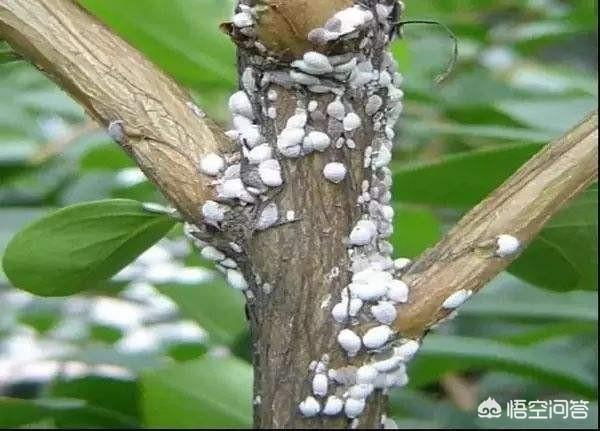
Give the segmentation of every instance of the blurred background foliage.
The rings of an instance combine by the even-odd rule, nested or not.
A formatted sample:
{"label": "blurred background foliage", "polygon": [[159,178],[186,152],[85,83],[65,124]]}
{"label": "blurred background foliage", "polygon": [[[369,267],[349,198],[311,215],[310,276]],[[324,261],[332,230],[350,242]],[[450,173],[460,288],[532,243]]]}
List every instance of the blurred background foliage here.
{"label": "blurred background foliage", "polygon": [[[251,367],[242,296],[228,289],[185,242],[178,227],[109,282],[68,298],[44,298],[14,289],[0,270],[0,426],[71,427],[159,427],[248,426],[251,422]],[[548,141],[560,135],[597,105],[597,5],[593,0],[407,0],[407,19],[437,19],[452,28],[459,40],[460,57],[453,73],[441,86],[433,83],[452,54],[452,42],[442,30],[417,24],[404,26],[405,37],[392,46],[405,78],[406,108],[398,129],[394,159],[396,220],[393,240],[398,256],[414,257],[433,243],[467,211]],[[597,419],[597,189],[595,185],[552,220],[520,258],[465,307],[457,318],[432,332],[410,369],[410,386],[391,393],[391,414],[402,427],[596,427]],[[22,62],[0,41],[0,255],[11,237],[22,227],[59,207],[107,198],[164,202],[142,175],[101,130],[87,120],[81,109],[34,68]],[[79,0],[88,9],[185,86],[207,112],[225,126],[228,121],[225,100],[236,86],[233,47],[216,26],[232,12],[228,0],[166,0]],[[502,404],[511,399],[541,400],[566,399],[589,401],[589,420],[520,421],[477,419],[476,406],[490,395]],[[60,278],[52,287],[60,291]]]}

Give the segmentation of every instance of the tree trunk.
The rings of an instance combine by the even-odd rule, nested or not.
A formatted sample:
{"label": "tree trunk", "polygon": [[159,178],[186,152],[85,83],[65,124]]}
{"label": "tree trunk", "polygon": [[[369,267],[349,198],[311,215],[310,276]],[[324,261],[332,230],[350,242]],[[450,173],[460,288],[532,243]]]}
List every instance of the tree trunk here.
{"label": "tree trunk", "polygon": [[[282,189],[272,198],[282,218],[291,210],[295,221],[255,234],[250,242],[248,256],[254,272],[267,289],[258,288],[255,300],[250,302],[254,345],[255,393],[255,426],[261,428],[338,428],[348,426],[351,420],[342,414],[331,417],[322,415],[309,419],[299,413],[299,404],[308,396],[313,396],[311,381],[316,373],[308,368],[311,362],[326,361],[330,370],[353,365],[359,366],[366,359],[362,354],[350,359],[337,343],[337,334],[345,327],[332,318],[332,307],[341,301],[341,290],[350,284],[352,262],[349,256],[348,236],[360,217],[368,213],[369,201],[360,204],[356,201],[364,191],[363,182],[371,183],[371,163],[365,169],[365,149],[371,146],[375,158],[379,150],[372,142],[387,142],[385,126],[393,125],[382,115],[373,117],[365,112],[368,101],[375,95],[381,98],[382,106],[376,111],[385,112],[388,102],[387,87],[374,85],[372,89],[346,81],[336,82],[337,94],[331,92],[319,93],[311,91],[307,86],[292,82],[269,82],[264,74],[289,76],[291,59],[284,57],[276,66],[265,64],[265,58],[241,45],[239,52],[240,73],[252,73],[256,83],[264,82],[250,96],[264,138],[273,148],[277,148],[277,140],[289,118],[301,111],[309,115],[306,130],[324,131],[333,141],[325,152],[316,152],[297,158],[280,157],[284,182]],[[368,26],[372,38],[366,38],[367,30],[334,54],[371,62],[375,71],[386,70],[393,77],[393,63],[390,57],[384,58],[392,14],[389,6],[390,16],[382,18],[383,25]],[[323,15],[329,9],[325,3],[319,3],[320,9],[303,10],[303,2],[295,1],[265,12],[293,23],[298,16],[322,25],[333,15]],[[326,108],[337,99],[346,105],[346,112],[356,112],[362,125],[353,132],[341,133],[334,128],[343,124],[337,121],[332,124]],[[385,407],[382,395],[369,396],[369,405],[357,425],[368,428],[379,427]],[[340,162],[348,169],[344,180],[337,184],[325,179],[323,169],[329,162]],[[354,249],[355,256],[377,254],[389,259],[389,254],[381,253],[376,244]],[[265,31],[268,36],[262,43],[280,47],[289,41],[280,39],[277,32]],[[330,379],[328,395],[335,394],[341,398],[348,387],[334,385]],[[349,148],[346,141],[340,149],[334,144],[339,136],[353,140]],[[392,5],[387,1],[372,1],[368,9],[376,17],[375,4]],[[357,326],[370,323],[363,316],[352,323]],[[322,407],[326,397],[317,397]],[[358,47],[366,42],[370,43],[364,48]],[[378,131],[373,130],[378,121]]]}
{"label": "tree trunk", "polygon": [[[391,233],[390,173],[384,166],[389,161],[394,122],[402,107],[399,75],[386,48],[401,7],[392,0],[240,0],[234,20],[222,26],[239,46],[241,92],[231,106],[251,117],[282,172],[282,185],[271,171],[273,184],[255,197],[252,205],[245,205],[241,198],[252,200],[245,187],[265,185],[256,179],[257,169],[247,159],[249,141],[237,132],[229,133],[238,146],[216,127],[174,82],[74,2],[63,0],[4,0],[0,2],[0,37],[81,103],[95,120],[110,130],[117,141],[179,211],[201,246],[215,246],[210,252],[233,286],[245,290],[253,339],[255,376],[255,426],[259,428],[381,428],[386,405],[385,388],[406,383],[403,366],[411,357],[428,328],[445,318],[467,296],[479,290],[491,277],[505,269],[552,215],[597,178],[597,111],[560,139],[546,146],[488,198],[468,213],[444,239],[406,269],[391,260],[392,250],[384,238]],[[395,287],[362,302],[359,311],[339,306],[353,275],[368,267],[375,276],[357,283],[378,291],[381,283]],[[302,129],[301,140],[320,130],[332,141],[325,147],[322,137],[288,146],[297,137],[281,139],[291,117],[294,129]],[[357,367],[378,365],[375,391],[356,382],[374,377],[357,376]],[[345,402],[344,409],[328,416],[324,408],[326,398],[335,395]],[[244,186],[233,199],[223,185],[228,176],[243,180]],[[300,75],[302,67],[331,67],[332,60],[338,68],[335,73]],[[374,313],[372,307],[380,299],[394,303],[391,313]],[[314,53],[302,64],[292,62],[315,50],[329,56],[325,65]],[[338,336],[345,327],[356,333],[340,346]],[[339,105],[327,110],[336,98],[342,103],[345,122],[338,121]],[[511,250],[501,249],[499,237],[510,237]],[[350,76],[338,70],[353,57],[358,64],[349,63]],[[376,229],[359,229],[362,218]],[[324,175],[324,167],[333,161],[345,166],[336,165]],[[406,299],[403,284],[399,276],[411,287]],[[248,120],[236,123],[253,131]],[[341,22],[328,19],[341,12]],[[314,151],[295,152],[312,146]],[[313,388],[314,375],[321,377]],[[366,293],[353,291],[353,298]]]}

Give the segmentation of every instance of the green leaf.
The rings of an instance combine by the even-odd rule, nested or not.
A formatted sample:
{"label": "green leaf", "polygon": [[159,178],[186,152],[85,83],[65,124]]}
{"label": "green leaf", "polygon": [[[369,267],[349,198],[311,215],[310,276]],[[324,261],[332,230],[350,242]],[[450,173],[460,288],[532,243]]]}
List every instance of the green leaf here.
{"label": "green leaf", "polygon": [[134,166],[132,160],[117,146],[112,143],[108,144],[98,145],[88,150],[80,159],[80,168],[85,171],[90,170],[116,170]]}
{"label": "green leaf", "polygon": [[557,136],[574,126],[582,120],[588,112],[592,111],[597,105],[597,98],[587,96],[583,97],[565,99],[561,98],[545,100],[504,100],[496,103],[495,105],[498,110],[526,126],[542,130],[548,130],[556,132]]}
{"label": "green leaf", "polygon": [[395,255],[405,257],[415,257],[432,245],[439,239],[441,231],[439,223],[435,216],[429,210],[415,208],[399,205],[395,205],[394,226],[394,232],[390,240],[394,248]]}
{"label": "green leaf", "polygon": [[484,318],[515,318],[529,320],[540,320],[545,321],[549,319],[573,322],[598,322],[597,293],[577,291],[561,293],[555,293],[540,289],[521,281],[515,277],[504,273],[489,284],[486,288],[472,298],[461,310],[460,317],[469,316]]}
{"label": "green leaf", "polygon": [[80,0],[81,4],[141,51],[165,71],[183,84],[197,90],[232,89],[235,85],[235,61],[234,46],[225,34],[221,33],[218,28],[219,22],[229,17],[233,9],[231,2],[220,0],[204,0],[200,2],[191,2],[187,0],[171,0],[166,8],[164,0],[140,0],[125,2],[118,0]]}
{"label": "green leaf", "polygon": [[133,379],[119,379],[108,377],[93,375],[83,377],[64,379],[55,379],[47,390],[47,396],[54,398],[67,398],[83,400],[92,405],[112,411],[118,412],[125,417],[129,417],[132,422],[137,420],[139,415],[138,407],[139,399],[139,394],[137,381]]}
{"label": "green leaf", "polygon": [[200,360],[187,362],[164,369],[144,373],[141,378],[142,392],[142,407],[145,426],[153,428],[186,428],[231,427],[242,428],[251,426],[252,406],[252,370],[250,365],[237,359],[220,359],[207,357]]}
{"label": "green leaf", "polygon": [[463,208],[473,206],[478,203],[497,187],[542,147],[536,144],[519,144],[486,148],[486,149],[445,156],[433,162],[419,163],[402,166],[395,165],[392,169],[394,173],[393,195],[394,200],[409,203],[434,205],[438,206]]}
{"label": "green leaf", "polygon": [[543,144],[551,141],[556,134],[541,130],[511,127],[499,125],[492,125],[449,123],[433,123],[430,121],[412,121],[404,125],[404,130],[416,134],[428,137],[438,137],[441,135],[476,138],[479,142],[483,138],[501,140],[526,142]]}
{"label": "green leaf", "polygon": [[247,326],[244,309],[244,300],[240,292],[230,288],[220,279],[197,286],[183,285],[169,285],[157,286],[161,293],[168,296],[178,305],[183,316],[195,320],[202,328],[208,332],[210,343],[217,344],[232,345]]}
{"label": "green leaf", "polygon": [[497,342],[487,339],[447,335],[440,335],[432,334],[427,336],[419,354],[410,367],[411,385],[418,387],[434,382],[442,375],[450,371],[463,370],[471,371],[485,369],[504,370],[523,375],[543,381],[550,386],[571,391],[588,397],[595,398],[597,390],[597,380],[593,373],[589,372],[581,362],[569,352],[562,354],[547,351],[537,347],[517,347]]}
{"label": "green leaf", "polygon": [[545,288],[560,291],[575,289],[597,290],[597,280],[598,206],[598,193],[596,185],[585,192],[573,202],[554,216],[536,238],[515,262],[507,270],[529,282]]}
{"label": "green leaf", "polygon": [[73,399],[62,399],[54,398],[30,400],[0,397],[0,428],[22,427],[31,424],[51,421],[59,428],[134,428],[138,425],[129,418],[124,416],[117,412],[90,405],[84,401]]}
{"label": "green leaf", "polygon": [[169,232],[175,222],[169,217],[148,212],[144,210],[140,202],[125,200],[105,200],[76,205],[59,210],[31,224],[14,236],[8,245],[3,260],[3,266],[7,276],[15,286],[35,294],[45,296],[63,296],[79,292],[93,287],[114,275],[144,251]]}

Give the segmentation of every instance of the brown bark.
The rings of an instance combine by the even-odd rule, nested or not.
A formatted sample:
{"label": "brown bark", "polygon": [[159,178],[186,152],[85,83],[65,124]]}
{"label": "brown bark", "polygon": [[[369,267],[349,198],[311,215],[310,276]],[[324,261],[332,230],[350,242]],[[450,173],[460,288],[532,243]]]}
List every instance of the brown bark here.
{"label": "brown bark", "polygon": [[[272,197],[280,212],[295,211],[298,221],[253,234],[248,243],[245,269],[273,287],[270,294],[259,288],[249,310],[255,346],[255,390],[256,396],[255,421],[257,427],[347,427],[347,419],[303,419],[298,413],[298,403],[310,393],[308,364],[329,353],[332,366],[364,362],[364,355],[348,360],[335,341],[340,326],[331,319],[330,310],[349,278],[347,249],[344,242],[359,213],[355,203],[365,171],[362,167],[363,150],[372,139],[372,126],[363,114],[364,128],[356,135],[357,149],[345,153],[332,149],[325,153],[283,161],[284,187]],[[106,127],[110,121],[123,120],[126,137],[121,144],[189,222],[199,223],[198,205],[212,195],[204,177],[197,173],[197,163],[203,154],[231,150],[225,136],[208,120],[194,115],[186,94],[171,80],[115,35],[70,1],[50,0],[0,0],[0,36],[58,83],[87,109],[88,113]],[[493,241],[497,234],[512,234],[525,244],[539,231],[546,219],[597,177],[597,114],[593,115],[568,135],[542,150],[489,198],[476,207],[441,242],[414,263],[405,278],[411,286],[410,302],[402,306],[395,327],[401,335],[419,337],[434,323],[445,316],[439,305],[453,292],[462,289],[479,290],[489,278],[501,271],[511,260],[492,257]],[[278,14],[290,7],[298,13],[286,12],[281,31],[262,31],[267,46],[281,47],[283,55],[295,56],[305,50],[299,29],[329,19],[331,8],[323,6],[323,16],[306,6],[317,3],[297,0],[274,0],[266,2],[279,7]],[[268,142],[272,143],[302,96],[292,90],[278,88],[277,121],[260,118]],[[385,408],[385,397],[379,393],[369,398],[369,406],[360,421],[360,427],[378,427]],[[322,165],[334,158],[345,163],[351,174],[341,186],[323,181]],[[312,95],[322,109],[332,99],[332,95]],[[365,102],[359,95],[353,102],[354,109],[362,115]],[[327,0],[318,3],[332,6],[347,5],[345,0]],[[248,53],[241,52],[242,62],[250,61]],[[284,28],[295,28],[291,39]],[[294,16],[305,21],[294,25]],[[255,96],[264,98],[264,89]]]}

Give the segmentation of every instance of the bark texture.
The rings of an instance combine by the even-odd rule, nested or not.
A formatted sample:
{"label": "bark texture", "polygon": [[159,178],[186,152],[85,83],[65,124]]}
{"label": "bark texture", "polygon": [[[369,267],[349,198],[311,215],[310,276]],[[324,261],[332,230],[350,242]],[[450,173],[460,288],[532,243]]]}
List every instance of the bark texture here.
{"label": "bark texture", "polygon": [[[327,354],[332,367],[365,362],[364,354],[349,360],[335,340],[341,326],[331,319],[331,308],[350,279],[346,240],[361,211],[356,204],[363,179],[371,173],[363,168],[363,152],[373,139],[373,123],[364,113],[365,97],[356,93],[350,104],[363,119],[363,127],[355,133],[356,150],[346,152],[334,148],[297,159],[281,159],[285,186],[268,194],[268,202],[275,202],[283,218],[292,210],[294,221],[259,232],[243,226],[243,271],[251,281],[253,294],[249,301],[249,314],[253,331],[255,367],[255,426],[261,428],[340,428],[349,426],[350,421],[342,417],[306,419],[298,413],[298,403],[311,392],[309,364]],[[208,178],[197,173],[197,164],[204,154],[235,152],[226,136],[197,110],[183,90],[147,60],[74,3],[66,0],[0,0],[0,37],[49,76],[85,107],[86,111],[106,128],[112,121],[122,121],[123,135],[119,142],[189,223],[201,225],[198,206],[214,195]],[[401,306],[394,326],[399,335],[417,339],[447,314],[440,306],[449,295],[461,289],[476,291],[513,260],[493,256],[495,235],[512,234],[525,246],[556,211],[597,178],[597,113],[593,114],[575,129],[540,152],[487,199],[474,209],[437,245],[416,261],[402,277],[411,286],[410,301]],[[284,67],[311,47],[304,38],[306,31],[324,23],[334,12],[349,6],[352,0],[257,0],[250,3],[267,6],[268,14],[257,31],[265,46],[279,54],[261,67],[263,71]],[[258,88],[252,99],[266,141],[272,145],[299,103],[303,105],[314,99],[321,113],[334,96],[330,94],[308,94],[273,84]],[[378,392],[371,398],[357,426],[367,428],[378,428],[385,409],[385,396]],[[322,166],[333,160],[345,163],[349,174],[343,183],[337,186],[323,179]],[[275,119],[262,110],[270,88],[277,91]],[[240,50],[240,76],[258,52],[244,48]],[[240,223],[253,221],[246,209]],[[374,8],[376,0],[363,0],[361,4]],[[326,128],[325,119],[315,121],[315,127]],[[373,55],[377,63],[382,52]]]}

